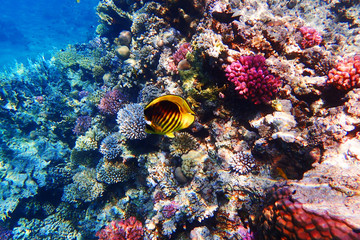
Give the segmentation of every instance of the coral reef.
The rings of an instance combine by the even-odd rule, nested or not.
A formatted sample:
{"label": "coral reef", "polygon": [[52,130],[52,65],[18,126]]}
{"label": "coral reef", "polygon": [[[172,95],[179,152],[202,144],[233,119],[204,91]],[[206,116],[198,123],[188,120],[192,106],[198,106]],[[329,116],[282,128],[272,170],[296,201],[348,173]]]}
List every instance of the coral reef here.
{"label": "coral reef", "polygon": [[[4,228],[11,230],[13,239],[132,239],[359,239],[359,190],[360,137],[359,34],[359,1],[284,1],[187,0],[175,1],[100,0],[96,10],[100,20],[93,39],[86,43],[74,44],[52,54],[49,60],[42,57],[27,64],[19,64],[0,73],[0,215]],[[145,133],[144,107],[157,97],[170,94],[183,96],[197,115],[191,126],[171,139]],[[7,230],[0,229],[0,237],[7,238]]]}

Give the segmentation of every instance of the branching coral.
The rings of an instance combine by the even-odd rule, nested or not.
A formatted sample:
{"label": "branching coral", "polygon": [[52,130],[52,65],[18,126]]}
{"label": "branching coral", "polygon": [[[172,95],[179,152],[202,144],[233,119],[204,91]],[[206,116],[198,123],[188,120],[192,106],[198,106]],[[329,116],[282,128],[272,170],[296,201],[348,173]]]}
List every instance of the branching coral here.
{"label": "branching coral", "polygon": [[125,101],[125,99],[123,95],[119,90],[115,89],[114,90],[106,92],[104,96],[101,100],[99,105],[98,106],[101,113],[109,115],[115,115],[119,110],[124,103]]}
{"label": "branching coral", "polygon": [[266,103],[273,99],[278,91],[278,87],[282,84],[281,83],[280,79],[271,74],[268,70],[265,61],[266,59],[260,55],[254,56],[241,56],[238,61],[232,63],[226,67],[225,71],[229,81],[235,85],[235,89],[239,94],[243,98],[251,100],[255,104]]}
{"label": "branching coral", "polygon": [[101,143],[99,151],[102,153],[105,159],[110,160],[114,159],[120,156],[122,152],[122,144],[121,146],[122,140],[119,134],[117,132],[106,137]]}
{"label": "branching coral", "polygon": [[143,238],[143,230],[142,223],[139,221],[134,217],[131,217],[125,220],[116,221],[116,220],[113,221],[103,229],[97,232],[96,235],[99,239],[100,240],[142,240]]}
{"label": "branching coral", "polygon": [[117,122],[119,125],[119,131],[125,138],[130,139],[142,139],[146,138],[145,125],[145,121],[143,112],[144,110],[143,106],[140,104],[126,104],[123,108],[119,110],[117,117]]}
{"label": "branching coral", "polygon": [[335,68],[331,69],[328,75],[329,79],[328,78],[328,83],[334,85],[337,89],[347,91],[351,89],[356,87],[360,87],[360,55],[355,55],[355,56],[341,61],[336,64]]}
{"label": "branching coral", "polygon": [[121,162],[112,162],[105,159],[101,160],[97,166],[96,171],[96,178],[101,182],[107,183],[108,184],[112,184],[127,181],[131,175],[131,171],[130,167]]}
{"label": "branching coral", "polygon": [[239,152],[233,156],[229,161],[230,168],[237,173],[241,175],[247,174],[248,173],[252,171],[256,166],[255,159],[251,153],[247,152]]}

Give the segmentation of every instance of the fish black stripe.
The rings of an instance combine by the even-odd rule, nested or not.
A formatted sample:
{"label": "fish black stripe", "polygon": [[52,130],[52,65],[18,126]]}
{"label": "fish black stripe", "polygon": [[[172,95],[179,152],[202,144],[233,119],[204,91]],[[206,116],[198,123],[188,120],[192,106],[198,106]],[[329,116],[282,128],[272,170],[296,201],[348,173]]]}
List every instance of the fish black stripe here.
{"label": "fish black stripe", "polygon": [[174,116],[174,114],[176,114],[175,112],[172,112],[168,113],[166,117],[166,121],[164,121],[164,124],[162,126],[162,130],[165,134],[166,131],[164,130],[167,129],[170,124],[172,123]]}
{"label": "fish black stripe", "polygon": [[167,105],[163,104],[166,105],[161,108],[161,113],[159,113],[159,123],[158,121],[159,126],[164,126],[166,123],[168,118],[170,118],[172,113],[172,110],[169,105]]}
{"label": "fish black stripe", "polygon": [[173,132],[174,126],[177,126],[179,123],[180,118],[180,114],[181,113],[177,112],[172,116],[171,122],[165,129],[164,127],[164,132]]}
{"label": "fish black stripe", "polygon": [[180,115],[177,120],[178,120],[176,125],[174,126],[172,131],[176,131],[179,127],[180,125],[181,127],[182,121],[182,116],[180,112]]}

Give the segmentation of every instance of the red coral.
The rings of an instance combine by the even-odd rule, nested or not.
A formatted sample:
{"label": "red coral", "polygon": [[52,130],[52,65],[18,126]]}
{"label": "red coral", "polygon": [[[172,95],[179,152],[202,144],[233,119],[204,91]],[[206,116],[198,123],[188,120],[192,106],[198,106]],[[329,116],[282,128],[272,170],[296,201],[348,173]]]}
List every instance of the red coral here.
{"label": "red coral", "polygon": [[278,92],[278,88],[281,84],[280,79],[269,73],[265,61],[266,59],[260,55],[254,56],[241,56],[239,60],[232,63],[226,67],[225,71],[229,81],[235,84],[235,89],[243,98],[251,100],[254,104],[266,103],[274,98],[275,94]]}
{"label": "red coral", "polygon": [[323,209],[319,208],[317,212],[307,210],[307,208],[310,203],[303,204],[292,197],[292,195],[297,191],[292,191],[286,186],[279,188],[273,188],[268,197],[270,204],[264,208],[259,219],[259,229],[260,239],[270,240],[275,239],[282,239],[286,240],[295,239],[303,240],[322,239],[360,239],[360,233],[355,229],[343,220],[334,216],[330,216],[327,211],[322,211]]}
{"label": "red coral", "polygon": [[303,49],[315,46],[315,45],[319,45],[322,41],[322,38],[320,34],[313,28],[311,28],[303,26],[299,29],[303,36],[303,38],[301,42],[301,46]]}
{"label": "red coral", "polygon": [[124,103],[124,97],[122,93],[118,90],[117,89],[110,91],[106,92],[103,98],[102,98],[98,107],[101,113],[109,115],[114,115],[119,111],[121,107]]}
{"label": "red coral", "polygon": [[129,219],[117,221],[113,221],[103,229],[97,232],[96,235],[99,239],[100,240],[142,240],[143,238],[143,232],[142,223],[139,221],[134,217],[130,217]]}
{"label": "red coral", "polygon": [[354,57],[343,60],[336,64],[335,68],[331,69],[328,74],[329,80],[328,78],[328,83],[334,85],[337,89],[346,91],[356,87],[360,87],[360,55],[355,55]]}

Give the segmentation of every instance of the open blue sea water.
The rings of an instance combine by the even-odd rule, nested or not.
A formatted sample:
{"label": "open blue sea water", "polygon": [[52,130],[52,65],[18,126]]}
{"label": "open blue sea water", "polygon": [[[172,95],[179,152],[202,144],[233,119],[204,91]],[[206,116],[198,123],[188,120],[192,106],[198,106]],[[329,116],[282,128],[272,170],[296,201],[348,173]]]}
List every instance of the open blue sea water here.
{"label": "open blue sea water", "polygon": [[85,42],[93,36],[98,19],[95,13],[95,8],[98,2],[97,0],[81,0],[79,3],[75,0],[38,0],[34,1],[28,0],[20,0],[16,1],[6,0],[1,0],[0,17],[0,69],[6,66],[14,65],[14,61],[26,63],[28,59],[33,59],[42,54],[46,56],[53,51],[64,48],[69,44]]}

